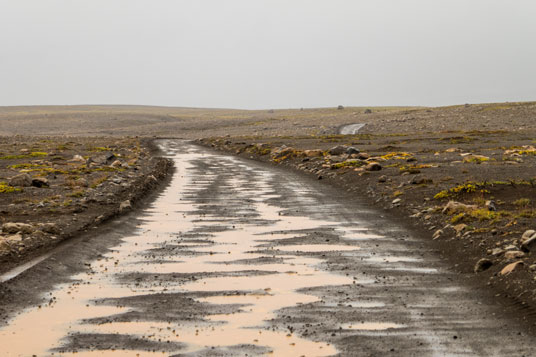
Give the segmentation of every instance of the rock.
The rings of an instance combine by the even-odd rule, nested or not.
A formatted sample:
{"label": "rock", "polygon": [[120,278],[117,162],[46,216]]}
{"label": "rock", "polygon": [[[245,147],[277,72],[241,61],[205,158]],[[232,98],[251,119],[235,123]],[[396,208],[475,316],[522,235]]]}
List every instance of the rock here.
{"label": "rock", "polygon": [[495,202],[491,200],[489,200],[485,202],[485,205],[489,211],[496,211],[497,209],[496,210]]}
{"label": "rock", "polygon": [[536,231],[534,230],[526,230],[523,234],[521,238],[521,241],[524,242],[529,239],[535,236],[536,236]]}
{"label": "rock", "polygon": [[304,155],[307,157],[322,157],[323,155],[323,151],[318,149],[314,150],[306,150],[304,151]]}
{"label": "rock", "polygon": [[346,154],[350,155],[355,154],[359,154],[360,152],[360,150],[354,147],[348,147],[346,150]]}
{"label": "rock", "polygon": [[337,109],[339,110],[343,110],[344,108],[344,106],[340,105],[338,105]]}
{"label": "rock", "polygon": [[379,163],[375,162],[371,162],[365,166],[365,170],[368,171],[379,171],[383,168],[382,167]]}
{"label": "rock", "polygon": [[505,259],[510,260],[518,259],[524,257],[525,255],[525,253],[521,251],[516,250],[512,250],[510,251],[506,251],[504,254]]}
{"label": "rock", "polygon": [[24,174],[17,175],[13,177],[9,180],[9,184],[10,186],[19,187],[28,187],[32,185],[32,180],[31,176],[26,173],[22,173]]}
{"label": "rock", "polygon": [[79,178],[74,181],[75,186],[80,187],[88,187],[88,183],[87,179],[83,178]]}
{"label": "rock", "polygon": [[506,251],[500,248],[495,248],[491,250],[491,255],[495,256],[499,256],[503,254]]}
{"label": "rock", "polygon": [[58,228],[57,224],[53,223],[39,223],[38,226],[42,232],[53,234],[58,234],[60,233],[60,229]]}
{"label": "rock", "polygon": [[379,177],[378,180],[379,183],[385,183],[387,180],[387,176],[383,175]]}
{"label": "rock", "polygon": [[343,145],[339,145],[334,147],[333,147],[327,152],[331,155],[335,155],[333,156],[341,155],[345,153],[347,149],[347,147]]}
{"label": "rock", "polygon": [[86,159],[84,158],[80,155],[74,155],[72,159],[69,161],[74,162],[78,162],[86,164],[84,163],[86,163]]}
{"label": "rock", "polygon": [[17,243],[22,241],[22,235],[18,233],[16,234],[15,234],[7,236],[4,237],[4,241],[9,244]]}
{"label": "rock", "polygon": [[432,180],[426,177],[420,176],[416,176],[412,178],[410,182],[411,184],[415,184],[418,185],[431,183],[433,182]]}
{"label": "rock", "polygon": [[122,164],[120,160],[119,160],[115,160],[110,166],[111,167],[115,167],[113,168],[120,167]]}
{"label": "rock", "polygon": [[366,153],[359,153],[357,157],[360,160],[366,160],[370,158],[370,155]]}
{"label": "rock", "polygon": [[49,187],[49,182],[46,178],[42,177],[37,177],[32,179],[32,186],[40,188],[43,187]]}
{"label": "rock", "polygon": [[372,110],[370,109],[365,109],[364,113],[367,114],[371,114],[372,112]]}
{"label": "rock", "polygon": [[478,207],[475,205],[467,205],[459,202],[453,201],[449,201],[442,211],[443,214],[454,214],[467,211],[470,210],[476,209]]}
{"label": "rock", "polygon": [[35,230],[32,225],[24,223],[4,223],[2,227],[2,231],[6,233],[17,233],[22,232],[20,233],[30,234],[34,232]]}
{"label": "rock", "polygon": [[91,157],[91,158],[87,160],[87,165],[89,165],[92,163],[99,165],[105,165],[112,161],[116,158],[114,154],[111,152],[106,152],[105,154],[99,155],[95,157]]}
{"label": "rock", "polygon": [[466,224],[460,223],[462,224],[458,224],[452,227],[456,232],[457,233],[461,233],[467,226]]}
{"label": "rock", "polygon": [[529,266],[529,269],[532,271],[536,271],[536,264],[533,264]]}
{"label": "rock", "polygon": [[500,275],[504,276],[509,274],[518,269],[523,265],[524,265],[523,261],[516,261],[518,262],[511,263],[507,265],[501,270]]}
{"label": "rock", "polygon": [[285,157],[290,155],[295,151],[294,148],[283,145],[283,146],[276,148],[273,149],[271,153],[272,160],[273,159],[277,159]]}
{"label": "rock", "polygon": [[456,148],[450,148],[444,151],[447,153],[461,152],[463,150]]}
{"label": "rock", "polygon": [[402,200],[399,198],[397,198],[393,200],[392,203],[393,204],[397,204],[401,202]]}
{"label": "rock", "polygon": [[432,239],[436,240],[437,239],[443,234],[443,230],[439,229],[433,234]]}
{"label": "rock", "polygon": [[474,271],[476,273],[482,272],[490,268],[493,264],[494,263],[490,260],[486,258],[482,258],[475,264]]}
{"label": "rock", "polygon": [[130,200],[122,201],[119,207],[119,212],[124,212],[131,209],[132,208]]}
{"label": "rock", "polygon": [[521,248],[524,252],[528,252],[536,250],[536,236],[534,236],[530,238],[522,243]]}

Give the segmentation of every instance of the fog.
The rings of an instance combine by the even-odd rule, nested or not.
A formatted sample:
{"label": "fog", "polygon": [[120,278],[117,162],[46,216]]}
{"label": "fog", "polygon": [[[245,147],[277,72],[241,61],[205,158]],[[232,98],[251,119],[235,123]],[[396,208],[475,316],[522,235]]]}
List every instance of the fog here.
{"label": "fog", "polygon": [[442,105],[485,102],[536,100],[536,2],[532,0],[369,0],[190,0],[0,0],[0,105],[75,104],[131,104],[258,109],[262,108],[317,107],[344,105]]}

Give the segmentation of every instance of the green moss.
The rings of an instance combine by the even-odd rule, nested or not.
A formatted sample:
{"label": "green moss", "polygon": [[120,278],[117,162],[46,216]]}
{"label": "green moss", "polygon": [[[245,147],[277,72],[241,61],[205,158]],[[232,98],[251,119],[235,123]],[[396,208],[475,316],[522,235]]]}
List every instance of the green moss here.
{"label": "green moss", "polygon": [[23,163],[21,164],[9,165],[8,168],[13,169],[27,169],[42,168],[46,166],[42,165],[28,163]]}
{"label": "green moss", "polygon": [[513,204],[519,207],[526,207],[531,204],[531,200],[527,198],[521,198],[513,202]]}
{"label": "green moss", "polygon": [[9,155],[0,157],[1,160],[5,160],[24,159],[28,158],[41,157],[48,156],[48,153],[42,152],[32,152],[28,154],[14,155]]}
{"label": "green moss", "polygon": [[10,186],[5,182],[0,182],[0,193],[5,193],[20,192],[21,190],[22,189]]}

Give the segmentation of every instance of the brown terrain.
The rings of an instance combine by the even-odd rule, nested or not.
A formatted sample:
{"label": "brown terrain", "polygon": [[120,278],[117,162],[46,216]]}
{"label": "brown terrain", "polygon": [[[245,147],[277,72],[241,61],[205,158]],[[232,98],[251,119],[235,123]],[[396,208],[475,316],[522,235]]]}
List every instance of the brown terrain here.
{"label": "brown terrain", "polygon": [[[64,240],[86,231],[113,216],[129,210],[173,171],[171,161],[160,158],[151,141],[155,137],[194,139],[197,144],[230,154],[262,162],[315,179],[320,186],[324,184],[348,197],[362,200],[403,226],[435,249],[460,280],[488,291],[503,304],[516,306],[522,319],[532,326],[536,323],[536,102],[524,103],[476,104],[437,108],[363,107],[258,111],[120,106],[27,107],[0,108],[0,206],[3,229],[0,240],[0,272],[33,258]],[[345,124],[366,124],[356,135],[342,135],[338,132]]]}

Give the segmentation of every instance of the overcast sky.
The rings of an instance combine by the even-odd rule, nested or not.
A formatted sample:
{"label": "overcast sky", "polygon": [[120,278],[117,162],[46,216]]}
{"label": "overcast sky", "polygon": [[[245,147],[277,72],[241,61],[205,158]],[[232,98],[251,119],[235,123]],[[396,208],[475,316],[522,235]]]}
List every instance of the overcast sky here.
{"label": "overcast sky", "polygon": [[441,105],[484,102],[536,100],[536,0],[183,0],[0,0],[0,105],[73,104],[136,104],[203,107],[260,108],[317,107],[343,105]]}

